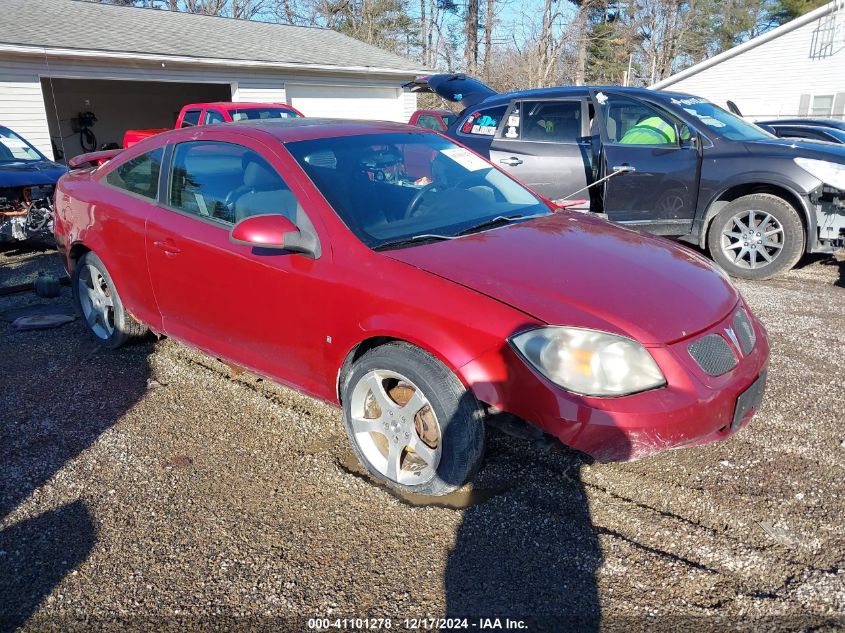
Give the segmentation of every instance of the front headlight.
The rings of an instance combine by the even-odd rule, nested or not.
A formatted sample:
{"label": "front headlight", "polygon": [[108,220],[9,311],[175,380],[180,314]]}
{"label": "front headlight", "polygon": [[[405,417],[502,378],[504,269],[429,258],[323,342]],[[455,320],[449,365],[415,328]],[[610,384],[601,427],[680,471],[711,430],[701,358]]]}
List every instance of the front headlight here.
{"label": "front headlight", "polygon": [[824,183],[830,186],[838,189],[845,190],[845,164],[834,163],[832,162],[801,157],[797,157],[793,159],[797,165]]}
{"label": "front headlight", "polygon": [[514,336],[509,340],[526,360],[554,383],[574,393],[592,396],[618,396],[630,394],[665,385],[665,379],[649,352],[640,344],[628,338],[600,331],[578,328],[550,326],[527,331]]}

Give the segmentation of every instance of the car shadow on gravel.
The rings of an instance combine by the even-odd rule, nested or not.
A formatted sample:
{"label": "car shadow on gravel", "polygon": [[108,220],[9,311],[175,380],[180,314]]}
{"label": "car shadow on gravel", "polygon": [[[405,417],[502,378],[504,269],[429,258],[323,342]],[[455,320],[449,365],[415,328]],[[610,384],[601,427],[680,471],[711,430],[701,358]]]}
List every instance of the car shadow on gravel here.
{"label": "car shadow on gravel", "polygon": [[[135,343],[115,352],[105,351],[83,331],[82,323],[78,321],[56,329],[20,332],[0,321],[0,374],[5,377],[0,399],[0,592],[0,631],[12,630],[24,623],[58,584],[91,554],[96,542],[95,498],[91,492],[68,489],[63,483],[62,468],[74,468],[73,462],[103,436],[142,396],[148,387],[150,342]],[[121,467],[120,449],[109,450],[106,446],[104,467]],[[69,302],[67,288],[57,302]],[[12,307],[8,300],[0,304],[0,309]],[[28,298],[18,296],[14,302],[23,303]],[[119,439],[109,438],[120,447]]]}
{"label": "car shadow on gravel", "polygon": [[[498,617],[502,629],[513,628],[505,620],[522,621],[530,631],[598,631],[601,620],[600,599],[596,577],[602,558],[597,531],[592,523],[588,501],[580,473],[593,462],[587,455],[570,449],[538,432],[534,439],[514,437],[492,428],[488,433],[487,459],[474,484],[475,488],[503,490],[488,501],[465,509],[444,574],[447,618],[470,618],[470,623]],[[626,437],[620,432],[614,439],[622,455],[631,449]]]}

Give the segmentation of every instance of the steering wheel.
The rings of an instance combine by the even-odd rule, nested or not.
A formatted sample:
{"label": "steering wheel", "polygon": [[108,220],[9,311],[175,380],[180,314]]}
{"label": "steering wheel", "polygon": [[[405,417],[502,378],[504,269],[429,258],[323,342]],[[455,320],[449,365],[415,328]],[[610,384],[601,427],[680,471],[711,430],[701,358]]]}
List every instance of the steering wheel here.
{"label": "steering wheel", "polygon": [[[438,188],[438,183],[430,183],[422,188],[414,195],[405,211],[404,218],[413,217],[416,213],[417,209],[425,195],[432,191],[443,190]],[[483,180],[483,175],[478,172],[471,172],[458,180],[455,184],[447,188],[454,189],[464,188],[465,184],[479,179]]]}
{"label": "steering wheel", "polygon": [[423,198],[430,192],[438,190],[438,183],[430,183],[417,191],[406,208],[404,215],[404,219],[405,219],[415,216],[418,208]]}

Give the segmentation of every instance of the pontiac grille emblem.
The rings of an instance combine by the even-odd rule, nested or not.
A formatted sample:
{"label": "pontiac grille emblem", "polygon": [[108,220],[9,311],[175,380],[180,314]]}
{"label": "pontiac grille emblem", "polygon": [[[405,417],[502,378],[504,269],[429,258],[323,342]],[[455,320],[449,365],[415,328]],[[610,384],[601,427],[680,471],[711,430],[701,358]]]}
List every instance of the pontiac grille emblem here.
{"label": "pontiac grille emblem", "polygon": [[742,351],[737,337],[732,327],[728,327],[725,331],[727,335],[733,344],[736,350],[742,354]]}

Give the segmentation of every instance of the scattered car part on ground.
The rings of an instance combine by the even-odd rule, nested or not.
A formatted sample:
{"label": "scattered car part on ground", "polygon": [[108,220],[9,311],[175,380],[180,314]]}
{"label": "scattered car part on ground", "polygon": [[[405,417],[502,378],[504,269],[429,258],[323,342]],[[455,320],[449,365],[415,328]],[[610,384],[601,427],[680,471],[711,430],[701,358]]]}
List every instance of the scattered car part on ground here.
{"label": "scattered car part on ground", "polygon": [[[493,161],[539,193],[553,200],[589,186],[591,194],[591,210],[613,221],[684,240],[708,249],[712,257],[731,275],[752,279],[765,279],[792,268],[802,253],[832,253],[845,245],[845,147],[781,139],[703,99],[685,94],[615,86],[558,87],[499,94],[478,80],[462,74],[443,74],[421,77],[405,85],[414,92],[432,92],[465,108],[446,134]],[[595,188],[589,185],[627,165],[629,174]],[[780,211],[776,218],[756,205],[761,199]],[[742,218],[757,222],[749,227]]]}
{"label": "scattered car part on ground", "polygon": [[18,330],[52,329],[74,321],[77,317],[67,314],[54,314],[50,315],[44,315],[22,316],[12,322],[12,326]]}
{"label": "scattered car part on ground", "polygon": [[[257,120],[288,118],[300,118],[304,116],[301,112],[289,104],[241,102],[214,102],[212,103],[198,103],[185,105],[180,112],[175,123],[174,129],[228,122],[246,120]],[[168,128],[156,128],[158,129],[128,130],[124,133],[123,148],[128,148],[140,141],[168,130]]]}
{"label": "scattered car part on ground", "polygon": [[26,140],[8,128],[0,126],[0,242],[17,242],[50,235],[52,231],[53,213],[53,194],[56,181],[67,170],[64,166],[51,161]]}
{"label": "scattered car part on ground", "polygon": [[559,211],[492,164],[437,133],[401,124],[294,119],[170,131],[122,153],[99,166],[73,170],[59,182],[55,237],[66,254],[75,300],[91,335],[110,349],[149,329],[209,351],[229,362],[343,407],[350,444],[372,475],[401,490],[428,495],[446,494],[470,480],[483,458],[484,415],[506,413],[530,422],[569,445],[602,460],[633,460],[665,449],[723,440],[744,426],[761,404],[769,352],[767,334],[722,271],[688,248],[577,213]]}

